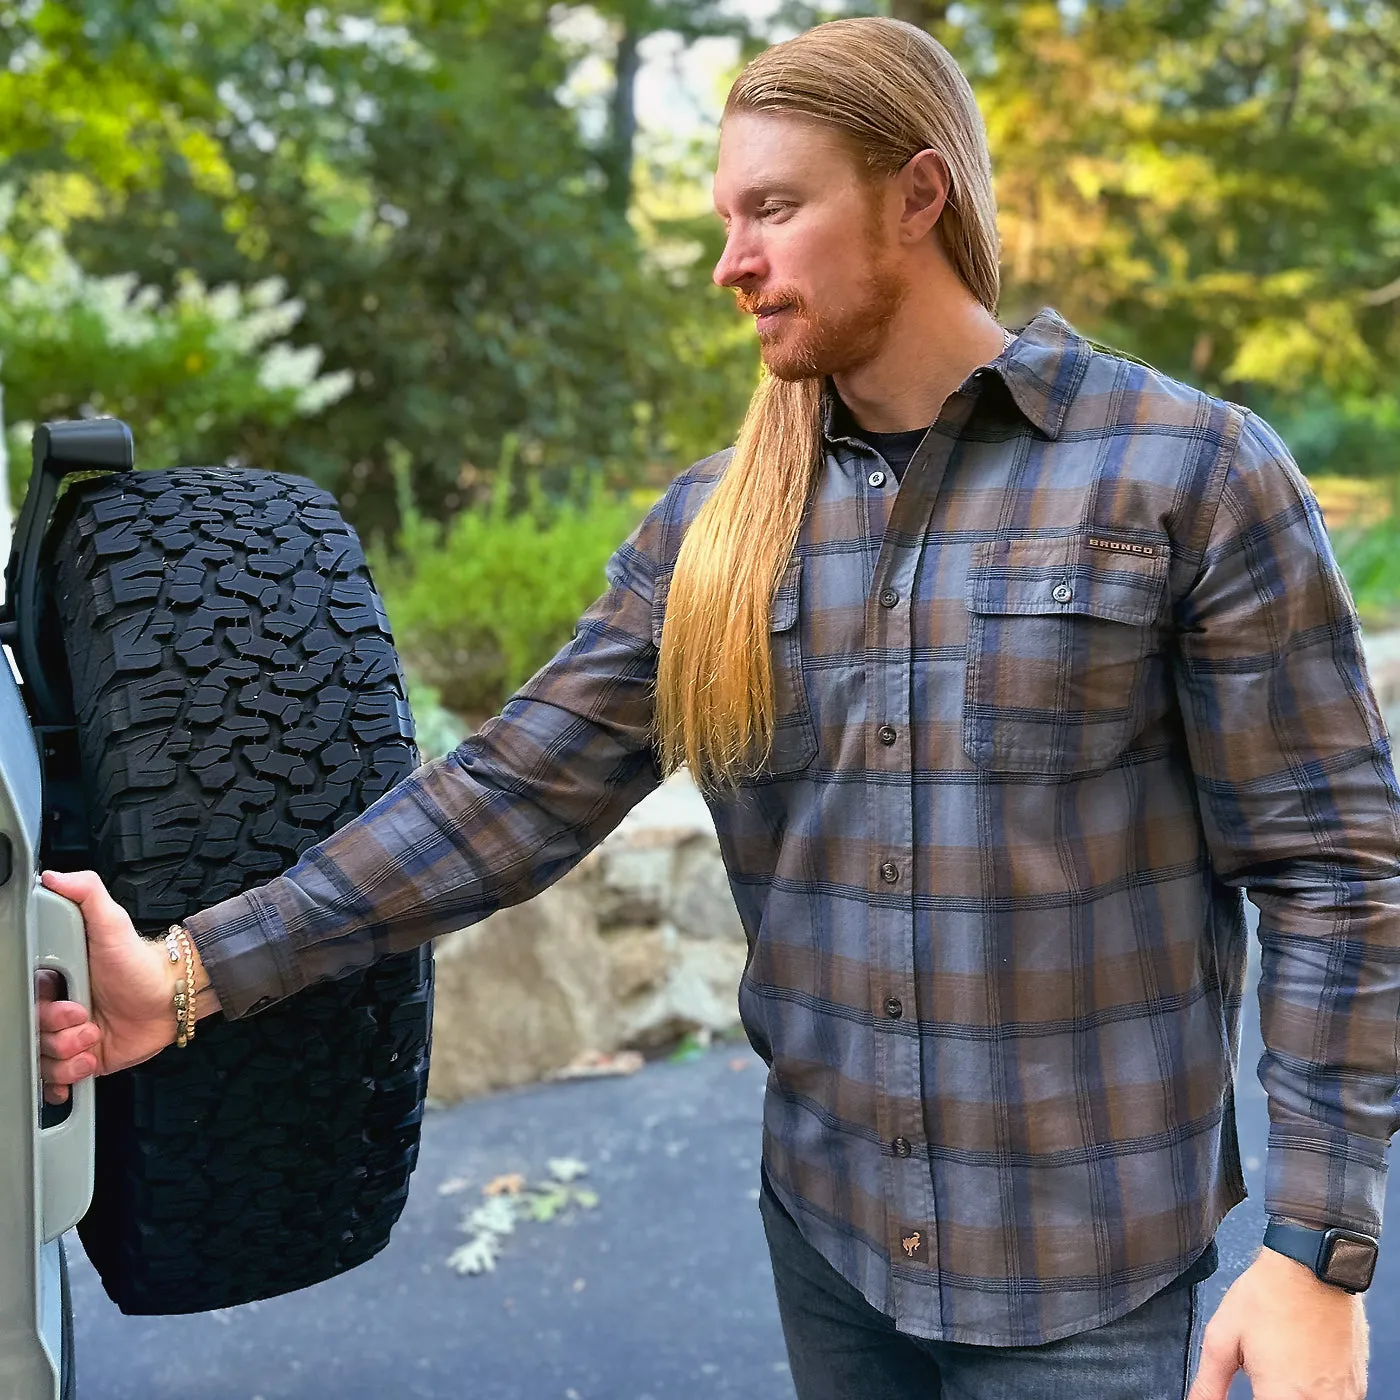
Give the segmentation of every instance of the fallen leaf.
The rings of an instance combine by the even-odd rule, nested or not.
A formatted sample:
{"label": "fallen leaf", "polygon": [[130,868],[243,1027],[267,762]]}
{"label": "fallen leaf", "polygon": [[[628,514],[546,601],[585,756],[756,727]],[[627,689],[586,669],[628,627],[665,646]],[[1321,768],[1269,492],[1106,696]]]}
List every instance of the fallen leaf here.
{"label": "fallen leaf", "polygon": [[546,1078],[553,1080],[631,1075],[641,1069],[645,1063],[644,1058],[638,1051],[625,1050],[613,1053],[586,1051],[580,1054],[565,1067],[551,1072]]}
{"label": "fallen leaf", "polygon": [[530,1217],[538,1222],[547,1223],[568,1203],[570,1194],[567,1190],[557,1189],[534,1193],[527,1198]]}
{"label": "fallen leaf", "polygon": [[511,1234],[515,1228],[518,1204],[518,1198],[503,1195],[490,1198],[471,1212],[463,1221],[463,1228],[477,1232],[489,1232],[499,1235]]}
{"label": "fallen leaf", "polygon": [[475,1275],[494,1270],[499,1253],[497,1238],[488,1233],[479,1235],[456,1250],[448,1257],[447,1264],[461,1275]]}
{"label": "fallen leaf", "polygon": [[564,1183],[568,1183],[587,1174],[588,1169],[587,1164],[575,1158],[565,1157],[552,1159],[547,1162],[547,1169],[550,1175],[554,1180]]}
{"label": "fallen leaf", "polygon": [[586,1188],[577,1188],[573,1194],[574,1202],[582,1208],[590,1210],[596,1208],[599,1202],[599,1198],[595,1192]]}
{"label": "fallen leaf", "polygon": [[441,1196],[447,1196],[459,1193],[469,1187],[471,1183],[467,1177],[454,1176],[442,1182],[437,1189],[437,1193]]}
{"label": "fallen leaf", "polygon": [[521,1173],[509,1173],[496,1176],[482,1188],[483,1194],[489,1197],[505,1194],[518,1195],[526,1188],[525,1176]]}

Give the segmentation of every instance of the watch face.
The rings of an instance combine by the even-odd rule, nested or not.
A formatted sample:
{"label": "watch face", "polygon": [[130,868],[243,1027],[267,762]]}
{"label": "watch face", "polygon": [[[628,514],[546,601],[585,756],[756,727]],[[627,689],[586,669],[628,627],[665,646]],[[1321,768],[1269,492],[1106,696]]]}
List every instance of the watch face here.
{"label": "watch face", "polygon": [[1376,1244],[1367,1239],[1335,1233],[1326,1252],[1322,1276],[1325,1281],[1356,1292],[1365,1291],[1370,1285],[1375,1268],[1378,1252]]}

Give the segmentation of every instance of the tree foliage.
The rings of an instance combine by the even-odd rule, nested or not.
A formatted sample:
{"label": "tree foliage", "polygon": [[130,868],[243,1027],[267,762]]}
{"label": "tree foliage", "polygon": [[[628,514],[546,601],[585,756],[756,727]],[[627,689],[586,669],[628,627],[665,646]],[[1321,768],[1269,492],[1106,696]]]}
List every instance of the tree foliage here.
{"label": "tree foliage", "polygon": [[[558,494],[582,471],[618,485],[692,450],[675,439],[669,408],[704,388],[677,375],[671,349],[679,288],[656,275],[610,190],[607,163],[585,140],[558,93],[567,71],[542,0],[429,0],[411,4],[264,4],[253,9],[225,0],[171,6],[143,0],[104,0],[74,24],[67,6],[43,2],[3,30],[11,73],[0,75],[0,110],[31,104],[28,122],[0,136],[17,189],[16,238],[59,224],[77,261],[94,276],[134,272],[141,283],[173,291],[184,268],[208,282],[249,286],[277,276],[305,305],[296,340],[325,348],[327,371],[353,375],[353,393],[290,433],[246,429],[228,449],[266,464],[305,472],[334,487],[363,521],[392,518],[391,450],[406,451],[423,508],[437,515],[472,501],[485,487],[508,435],[523,469]],[[40,101],[47,79],[70,71],[92,79],[65,81],[65,102]],[[74,142],[78,128],[111,134],[108,153]],[[144,105],[128,107],[133,81],[151,88]]]}
{"label": "tree foliage", "polygon": [[[516,465],[515,509],[530,478],[555,499],[590,483],[653,483],[731,438],[754,375],[754,349],[724,297],[706,285],[720,233],[706,207],[713,138],[661,153],[637,137],[633,84],[642,47],[658,32],[761,41],[741,8],[711,0],[597,0],[615,80],[601,131],[586,132],[562,93],[573,59],[544,0],[93,0],[0,3],[0,156],[14,205],[2,238],[11,277],[30,277],[55,234],[92,287],[143,289],[173,316],[191,288],[281,286],[302,312],[278,337],[325,353],[322,373],[350,392],[311,411],[244,396],[230,376],[214,419],[178,407],[200,398],[199,371],[175,354],[147,365],[135,390],[105,351],[86,361],[83,335],[58,335],[49,357],[9,319],[6,374],[43,377],[45,393],[18,392],[28,403],[133,405],[139,431],[165,455],[237,457],[306,472],[339,490],[360,523],[391,531],[397,518],[391,461],[402,453],[424,513],[442,517],[483,498],[507,442]],[[1052,303],[1087,332],[1270,415],[1309,468],[1394,474],[1400,352],[1400,12],[1375,0],[884,0],[885,11],[932,29],[965,65],[988,120],[1001,214],[1007,322]],[[876,8],[874,0],[788,0],[778,16],[796,24]]]}
{"label": "tree foliage", "polygon": [[1368,0],[1141,0],[1011,3],[988,1],[943,7],[929,27],[956,53],[972,79],[988,124],[1000,210],[1007,318],[1014,321],[1050,301],[1080,325],[1177,375],[1272,413],[1314,468],[1394,470],[1400,321],[1400,11]]}

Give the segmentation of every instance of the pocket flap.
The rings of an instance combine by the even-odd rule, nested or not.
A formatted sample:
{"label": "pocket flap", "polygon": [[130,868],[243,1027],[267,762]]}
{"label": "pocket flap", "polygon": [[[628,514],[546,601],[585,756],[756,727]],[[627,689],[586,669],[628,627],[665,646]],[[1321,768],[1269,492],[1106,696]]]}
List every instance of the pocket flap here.
{"label": "pocket flap", "polygon": [[[802,556],[794,555],[789,562],[773,596],[770,618],[770,632],[781,632],[790,629],[797,621],[799,609]],[[667,600],[674,571],[669,569],[659,575],[654,586],[651,620],[653,642],[659,649]]]}
{"label": "pocket flap", "polygon": [[1149,624],[1161,612],[1170,558],[1166,544],[1136,546],[1151,553],[1136,553],[1120,546],[1090,544],[1089,536],[1079,535],[1065,538],[992,540],[976,544],[966,582],[966,607],[973,613],[1011,615],[1081,615],[1138,625]]}
{"label": "pocket flap", "polygon": [[770,618],[770,632],[786,631],[796,623],[799,609],[802,556],[794,554],[787,566],[773,597]]}

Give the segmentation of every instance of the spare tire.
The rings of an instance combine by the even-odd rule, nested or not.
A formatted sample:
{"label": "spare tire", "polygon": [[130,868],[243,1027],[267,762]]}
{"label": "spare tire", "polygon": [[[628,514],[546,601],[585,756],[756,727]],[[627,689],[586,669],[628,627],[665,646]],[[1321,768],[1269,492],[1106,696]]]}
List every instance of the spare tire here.
{"label": "spare tire", "polygon": [[[57,612],[70,675],[94,865],[143,933],[158,937],[169,924],[277,874],[405,777],[418,762],[402,671],[359,542],[327,492],[296,476],[234,469],[192,468],[80,479],[64,495],[49,536],[48,595]],[[406,1200],[426,1093],[431,1015],[432,953],[422,948],[303,991],[242,1022],[206,1017],[191,1045],[98,1082],[96,1192],[78,1233],[110,1296],[126,1314],[189,1313],[266,1298],[323,1280],[368,1259],[385,1244]]]}

